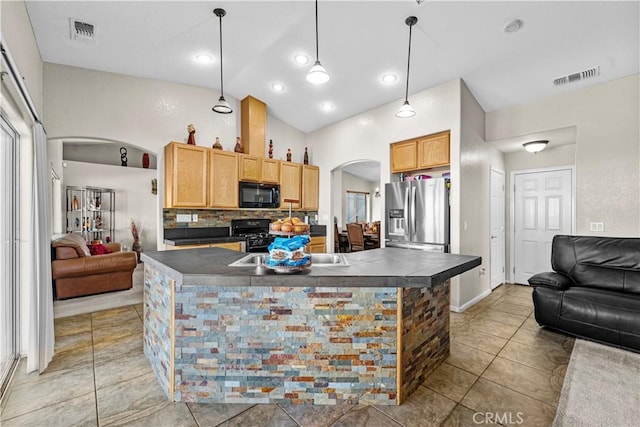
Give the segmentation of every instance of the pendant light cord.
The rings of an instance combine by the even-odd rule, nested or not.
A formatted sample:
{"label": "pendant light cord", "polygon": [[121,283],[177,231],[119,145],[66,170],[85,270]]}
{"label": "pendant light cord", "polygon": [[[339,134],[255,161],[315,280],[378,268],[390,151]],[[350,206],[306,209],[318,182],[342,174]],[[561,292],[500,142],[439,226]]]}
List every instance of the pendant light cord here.
{"label": "pendant light cord", "polygon": [[318,0],[316,0],[315,3],[315,11],[316,39],[316,61],[319,61],[319,55],[318,28]]}
{"label": "pendant light cord", "polygon": [[219,24],[220,40],[220,64],[221,84],[221,96],[224,97],[223,80],[223,61],[222,40],[222,15],[219,16],[219,20],[220,26]]}
{"label": "pendant light cord", "polygon": [[408,94],[409,80],[410,64],[411,50],[412,30],[413,24],[408,25],[410,29],[409,36],[408,59],[407,64],[407,76],[406,85],[405,98],[405,102],[408,102]]}

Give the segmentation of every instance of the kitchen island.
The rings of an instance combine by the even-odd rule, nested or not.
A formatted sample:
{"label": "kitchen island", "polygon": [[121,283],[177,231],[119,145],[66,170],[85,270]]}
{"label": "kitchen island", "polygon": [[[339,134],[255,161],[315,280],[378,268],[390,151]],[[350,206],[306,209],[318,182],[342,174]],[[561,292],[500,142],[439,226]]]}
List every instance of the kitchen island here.
{"label": "kitchen island", "polygon": [[480,265],[480,257],[388,248],[339,255],[349,264],[312,265],[310,269],[294,274],[278,274],[262,266],[229,266],[245,255],[219,248],[142,253],[145,265],[144,308],[144,352],[169,400],[206,403],[286,403],[319,404],[364,403],[397,405],[407,398],[449,354],[449,278]]}

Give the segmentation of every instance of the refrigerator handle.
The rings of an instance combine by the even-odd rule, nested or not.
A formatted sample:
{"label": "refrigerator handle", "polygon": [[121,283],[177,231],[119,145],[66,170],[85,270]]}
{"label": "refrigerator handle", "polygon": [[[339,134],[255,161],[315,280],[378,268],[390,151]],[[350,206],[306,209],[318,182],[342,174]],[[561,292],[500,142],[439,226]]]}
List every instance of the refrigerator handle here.
{"label": "refrigerator handle", "polygon": [[412,185],[411,192],[411,199],[410,203],[411,209],[411,220],[412,224],[411,229],[411,238],[412,242],[415,239],[416,233],[416,187]]}
{"label": "refrigerator handle", "polygon": [[410,224],[409,222],[410,218],[409,214],[410,204],[410,197],[409,199],[410,193],[409,193],[410,189],[408,186],[405,188],[404,203],[404,234],[406,239],[410,241],[411,235]]}

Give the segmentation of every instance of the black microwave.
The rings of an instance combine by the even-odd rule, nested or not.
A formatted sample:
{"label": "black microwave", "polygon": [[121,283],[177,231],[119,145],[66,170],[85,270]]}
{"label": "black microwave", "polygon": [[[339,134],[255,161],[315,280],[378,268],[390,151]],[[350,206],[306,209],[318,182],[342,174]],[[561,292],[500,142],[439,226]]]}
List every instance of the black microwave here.
{"label": "black microwave", "polygon": [[280,204],[280,186],[276,184],[269,184],[250,182],[239,182],[239,208],[279,208]]}

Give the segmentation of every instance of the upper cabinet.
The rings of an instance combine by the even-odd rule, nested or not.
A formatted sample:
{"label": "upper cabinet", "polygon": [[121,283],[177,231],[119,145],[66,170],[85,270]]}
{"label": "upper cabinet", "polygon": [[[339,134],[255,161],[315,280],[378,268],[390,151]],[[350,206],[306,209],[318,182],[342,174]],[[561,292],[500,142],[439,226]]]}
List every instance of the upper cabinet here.
{"label": "upper cabinet", "polygon": [[244,154],[239,154],[239,177],[240,181],[260,182],[262,179],[262,161],[263,159],[257,156],[252,156]]}
{"label": "upper cabinet", "polygon": [[450,161],[450,132],[446,131],[406,141],[391,144],[391,169],[392,173],[407,172],[449,165]]}
{"label": "upper cabinet", "polygon": [[208,152],[208,148],[176,142],[172,142],[165,147],[165,207],[207,207]]}
{"label": "upper cabinet", "polygon": [[241,136],[244,153],[262,158],[265,154],[266,128],[266,113],[267,109],[265,103],[251,96],[248,96],[241,101]]}
{"label": "upper cabinet", "polygon": [[238,171],[238,156],[236,153],[219,150],[209,150],[210,157],[209,206],[217,208],[237,208],[239,204],[238,201],[239,196]]}
{"label": "upper cabinet", "polygon": [[302,168],[302,209],[307,210],[318,210],[319,200],[319,169],[317,166],[303,165]]}
{"label": "upper cabinet", "polygon": [[[280,162],[280,208],[289,208],[289,203],[284,201],[286,199],[301,200],[301,164],[290,162]],[[290,206],[294,209],[299,209],[301,204],[299,203],[294,203]]]}
{"label": "upper cabinet", "polygon": [[261,182],[267,183],[278,184],[280,181],[279,172],[280,174],[280,161],[273,159],[268,159],[264,158],[266,159],[262,159],[262,165]]}

